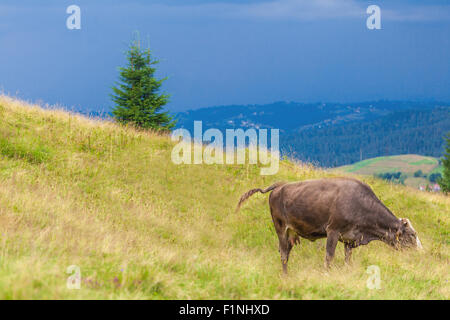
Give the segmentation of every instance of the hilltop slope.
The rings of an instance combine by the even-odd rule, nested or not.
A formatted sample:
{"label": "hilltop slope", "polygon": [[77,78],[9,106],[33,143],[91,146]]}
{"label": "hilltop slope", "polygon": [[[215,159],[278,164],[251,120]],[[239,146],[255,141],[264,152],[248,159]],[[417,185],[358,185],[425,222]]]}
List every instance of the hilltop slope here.
{"label": "hilltop slope", "polygon": [[[333,268],[327,272],[323,267],[325,241],[304,241],[292,251],[289,277],[282,277],[277,238],[273,228],[267,204],[267,195],[255,195],[237,214],[233,210],[242,193],[253,187],[263,187],[280,180],[290,181],[338,175],[304,165],[283,161],[277,176],[262,177],[258,167],[245,165],[175,165],[169,160],[173,144],[168,137],[121,127],[112,123],[96,121],[57,110],[46,111],[6,97],[0,97],[0,299],[60,299],[75,298],[140,299],[276,299],[280,298],[297,299],[397,298],[402,299],[450,298],[448,283],[450,199],[442,195],[427,194],[371,178],[362,178],[397,216],[410,218],[419,234],[425,248],[423,252],[414,251],[396,252],[382,243],[375,242],[354,251],[353,266],[343,265],[343,246],[339,243]],[[67,268],[72,265],[80,267],[82,280],[80,291],[66,289]],[[366,268],[371,265],[379,266],[381,273],[381,290],[368,290]]]}

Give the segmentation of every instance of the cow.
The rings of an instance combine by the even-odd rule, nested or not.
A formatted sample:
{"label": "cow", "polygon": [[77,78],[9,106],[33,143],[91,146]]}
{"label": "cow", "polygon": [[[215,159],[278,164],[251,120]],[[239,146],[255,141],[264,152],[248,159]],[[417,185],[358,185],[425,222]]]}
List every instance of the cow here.
{"label": "cow", "polygon": [[258,188],[250,190],[240,198],[236,211],[240,209],[241,205],[251,196],[257,192],[264,193],[270,192],[269,203],[272,218],[279,241],[279,249],[283,271],[286,275],[288,261],[290,252],[294,245],[300,243],[300,237],[312,241],[322,238],[327,238],[326,247],[325,267],[328,269],[333,258],[338,241],[343,242],[345,250],[345,262],[349,263],[353,249],[361,245],[365,245],[374,240],[380,240],[396,249],[412,247],[422,249],[422,245],[410,221],[405,218],[397,218],[377,197],[368,185],[356,179],[338,177],[340,178],[326,178],[287,183],[283,182],[278,182],[263,190]]}

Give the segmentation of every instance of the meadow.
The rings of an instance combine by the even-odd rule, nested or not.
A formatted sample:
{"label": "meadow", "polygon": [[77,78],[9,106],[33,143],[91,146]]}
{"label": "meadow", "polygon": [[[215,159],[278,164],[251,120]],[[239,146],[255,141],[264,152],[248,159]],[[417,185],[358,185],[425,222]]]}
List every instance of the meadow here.
{"label": "meadow", "polygon": [[412,154],[403,154],[405,155],[387,156],[377,157],[363,160],[350,165],[342,166],[331,170],[335,170],[348,173],[353,173],[361,175],[375,175],[373,174],[400,172],[407,177],[405,178],[404,184],[411,187],[418,188],[422,186],[430,185],[434,184],[424,177],[415,177],[414,173],[420,170],[423,174],[428,176],[434,173],[438,173],[443,174],[443,166],[439,162],[437,158]]}
{"label": "meadow", "polygon": [[[261,176],[257,165],[176,165],[171,162],[171,152],[174,144],[169,137],[80,116],[52,108],[48,110],[1,95],[0,100],[0,299],[449,299],[449,245],[450,197],[440,194],[424,193],[409,187],[391,184],[369,176],[357,176],[371,186],[379,198],[399,217],[408,217],[417,231],[424,247],[423,251],[410,250],[396,251],[377,240],[354,251],[352,265],[344,265],[344,246],[339,243],[331,270],[324,269],[325,239],[312,242],[305,240],[291,252],[288,277],[282,275],[277,239],[268,208],[268,195],[255,195],[236,213],[235,207],[240,196],[249,189],[268,186],[276,181],[288,181],[346,175],[351,173],[326,171],[309,165],[286,160],[281,161],[278,175]],[[67,267],[77,265],[82,273],[80,290],[67,288]],[[381,289],[369,289],[366,284],[369,277],[368,267],[374,265],[380,267]]]}

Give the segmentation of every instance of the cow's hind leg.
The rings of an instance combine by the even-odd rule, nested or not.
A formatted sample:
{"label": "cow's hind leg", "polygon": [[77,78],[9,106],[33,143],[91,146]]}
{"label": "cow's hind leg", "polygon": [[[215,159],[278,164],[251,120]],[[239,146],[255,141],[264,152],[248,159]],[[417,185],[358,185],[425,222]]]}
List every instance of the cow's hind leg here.
{"label": "cow's hind leg", "polygon": [[295,239],[290,239],[289,235],[289,231],[286,227],[286,225],[283,220],[273,216],[273,220],[275,227],[279,240],[279,249],[281,260],[284,275],[287,274],[287,264],[289,259],[289,255],[292,248],[295,243]]}
{"label": "cow's hind leg", "polygon": [[327,235],[326,252],[325,267],[329,269],[332,260],[333,260],[335,252],[335,249],[337,245],[339,238],[339,232],[332,230],[327,230]]}
{"label": "cow's hind leg", "polygon": [[287,274],[287,264],[289,259],[289,255],[292,249],[295,244],[299,243],[300,239],[296,233],[288,227],[283,215],[281,215],[275,207],[274,209],[271,202],[270,209],[274,225],[277,235],[279,239],[279,249],[281,260],[283,272],[285,274]]}
{"label": "cow's hind leg", "polygon": [[287,232],[283,232],[285,233],[281,235],[279,235],[279,248],[281,259],[282,266],[284,275],[285,274],[287,274],[287,264],[289,259],[289,255],[291,250],[293,246],[293,242],[289,241],[288,235]]}

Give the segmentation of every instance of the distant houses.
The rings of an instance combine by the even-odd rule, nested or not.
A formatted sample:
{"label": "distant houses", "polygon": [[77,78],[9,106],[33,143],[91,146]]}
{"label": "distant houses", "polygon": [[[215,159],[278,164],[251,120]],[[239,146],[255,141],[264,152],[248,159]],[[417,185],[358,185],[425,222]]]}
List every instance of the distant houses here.
{"label": "distant houses", "polygon": [[431,185],[431,186],[427,184],[426,186],[422,186],[422,185],[419,186],[419,190],[423,191],[436,192],[440,192],[441,190],[441,188],[439,184],[435,183]]}

